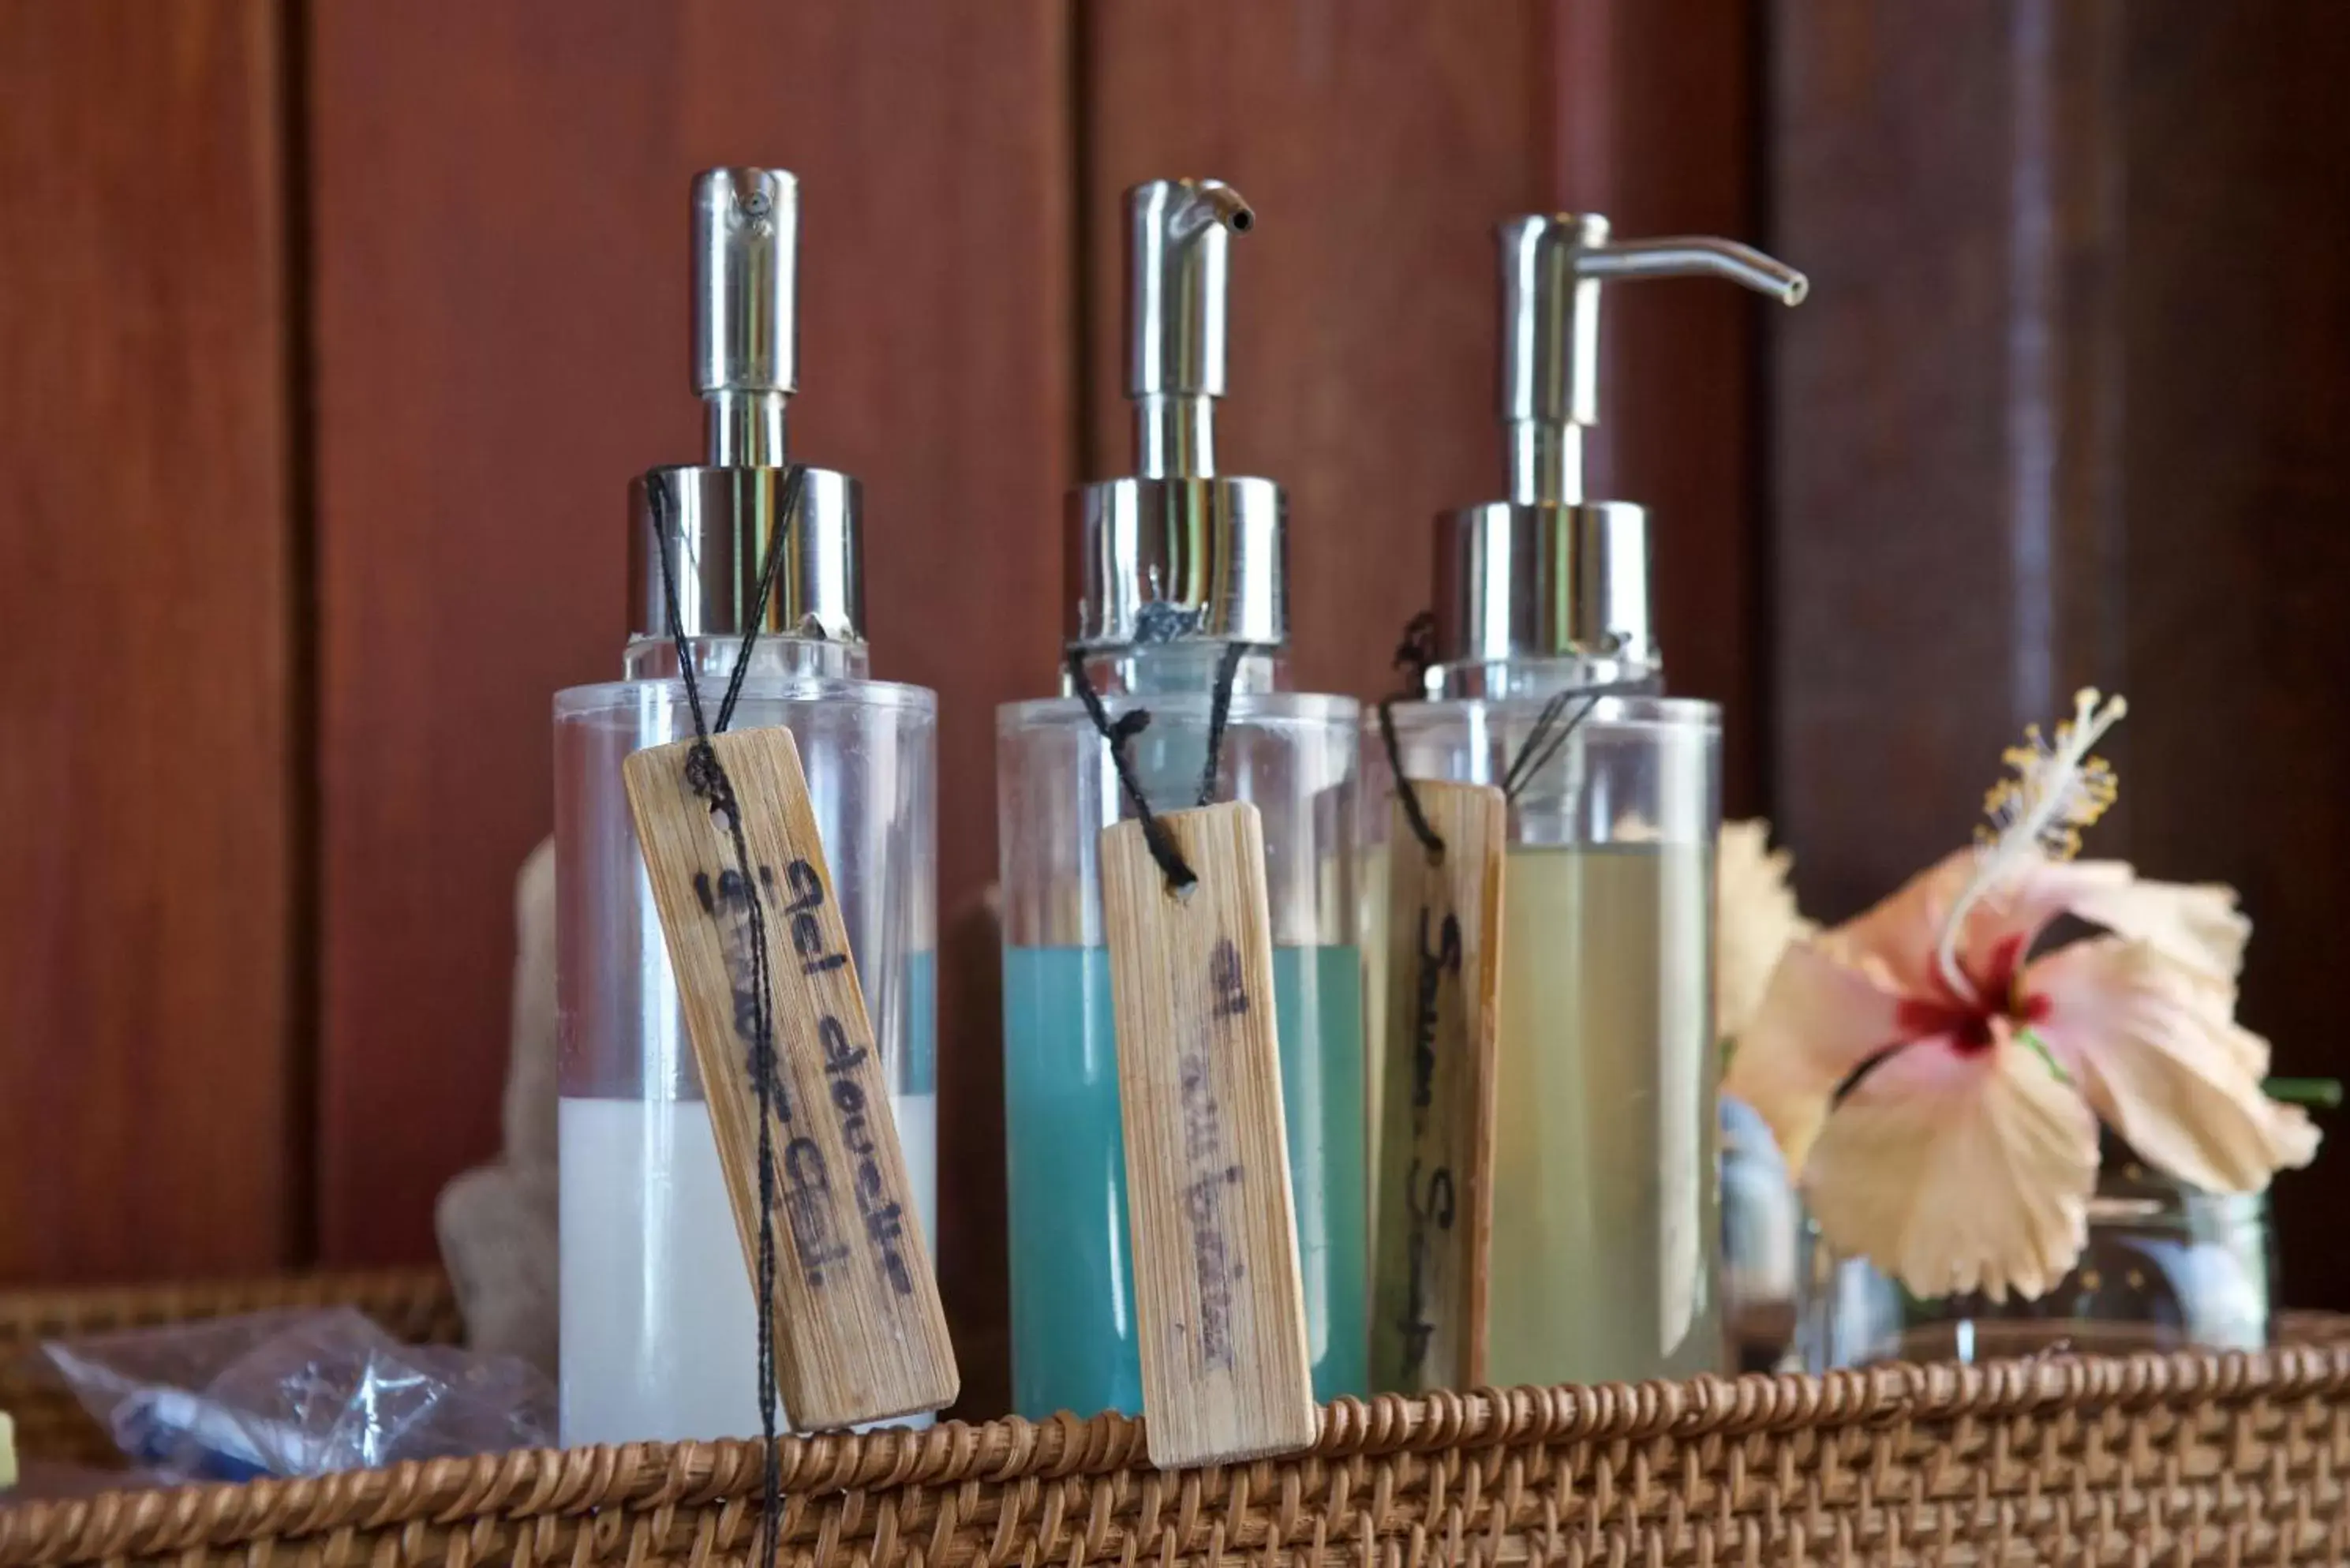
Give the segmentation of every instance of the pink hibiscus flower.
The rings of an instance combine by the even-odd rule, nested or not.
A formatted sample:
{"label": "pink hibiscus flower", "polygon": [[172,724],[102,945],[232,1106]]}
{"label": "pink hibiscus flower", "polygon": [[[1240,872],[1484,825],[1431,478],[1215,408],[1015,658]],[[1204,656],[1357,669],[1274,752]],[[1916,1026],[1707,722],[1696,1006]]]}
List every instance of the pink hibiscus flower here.
{"label": "pink hibiscus flower", "polygon": [[[2262,1094],[2270,1047],[2233,1021],[2236,981],[2250,928],[2228,888],[2147,882],[2122,862],[2069,862],[2080,834],[2113,800],[2113,775],[2087,749],[2126,710],[2081,692],[2074,722],[2007,754],[2015,772],[1990,797],[1998,836],[1949,857],[1852,922],[1791,946],[1732,1055],[1724,1087],[1768,1121],[1825,1238],[1841,1251],[1866,1256],[1921,1297],[1968,1292],[2036,1296],[2067,1273],[2083,1249],[2102,1117],[2147,1161],[2209,1191],[2257,1190],[2278,1168],[2308,1163],[2319,1139],[2304,1113]],[[2039,951],[2049,924],[2069,914],[2103,933]]]}

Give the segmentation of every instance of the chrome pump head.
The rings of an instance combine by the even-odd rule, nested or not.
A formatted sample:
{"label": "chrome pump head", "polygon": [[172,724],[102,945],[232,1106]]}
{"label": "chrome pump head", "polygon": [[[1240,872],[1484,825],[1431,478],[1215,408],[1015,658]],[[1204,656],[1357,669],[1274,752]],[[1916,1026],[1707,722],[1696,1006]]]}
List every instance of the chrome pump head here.
{"label": "chrome pump head", "polygon": [[1795,306],[1808,290],[1804,275],[1751,247],[1717,238],[1671,238],[1610,242],[1607,220],[1591,213],[1514,217],[1500,225],[1501,417],[1506,431],[1509,498],[1445,514],[1438,520],[1435,563],[1438,659],[1446,666],[1493,665],[1522,658],[1602,660],[1613,675],[1636,678],[1656,672],[1660,659],[1652,633],[1648,541],[1643,508],[1627,503],[1585,500],[1582,432],[1598,421],[1598,344],[1602,286],[1610,280],[1675,276],[1721,276]]}
{"label": "chrome pump head", "polygon": [[1176,641],[1235,641],[1274,647],[1285,641],[1285,547],[1283,493],[1271,480],[1223,476],[1217,472],[1213,428],[1214,400],[1225,392],[1229,241],[1253,227],[1253,213],[1235,190],[1215,180],[1161,180],[1137,186],[1127,193],[1127,384],[1136,414],[1135,474],[1081,485],[1067,499],[1066,568],[1072,600],[1071,648],[1107,651]]}
{"label": "chrome pump head", "polygon": [[704,464],[655,468],[631,483],[631,614],[636,636],[664,636],[670,631],[667,583],[674,582],[682,630],[686,636],[735,636],[745,630],[772,540],[781,539],[776,573],[761,622],[762,635],[861,642],[860,484],[848,474],[809,467],[785,513],[786,411],[796,380],[795,275],[799,220],[797,179],[786,171],[734,168],[707,171],[695,177],[692,194],[693,382],[705,406],[707,460]]}

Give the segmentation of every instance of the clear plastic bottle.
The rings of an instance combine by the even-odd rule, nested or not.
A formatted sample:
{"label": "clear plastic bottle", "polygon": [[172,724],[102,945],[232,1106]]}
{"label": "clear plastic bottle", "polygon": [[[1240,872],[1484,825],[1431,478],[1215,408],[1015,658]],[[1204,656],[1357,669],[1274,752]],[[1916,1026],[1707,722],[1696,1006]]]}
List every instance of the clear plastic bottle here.
{"label": "clear plastic bottle", "polygon": [[[1406,777],[1506,785],[1511,794],[1503,896],[1487,1379],[1496,1385],[1635,1380],[1719,1370],[1724,1358],[1718,1269],[1717,1057],[1711,1014],[1715,852],[1720,826],[1719,712],[1709,703],[1659,698],[1662,664],[1650,631],[1648,534],[1640,507],[1582,498],[1581,429],[1596,420],[1599,283],[1607,278],[1700,273],[1726,276],[1793,302],[1804,293],[1800,275],[1747,248],[1708,239],[1609,243],[1606,220],[1586,215],[1523,217],[1502,225],[1503,415],[1508,435],[1510,499],[1449,514],[1438,526],[1434,602],[1438,657],[1424,701],[1396,705],[1397,754]],[[1387,858],[1421,851],[1409,842],[1373,847],[1367,942],[1384,968]],[[1387,837],[1393,771],[1374,732],[1367,826],[1374,841]]]}
{"label": "clear plastic bottle", "polygon": [[[1575,698],[1566,713],[1587,710],[1549,763],[1531,771],[1512,797],[1504,876],[1487,1380],[1496,1386],[1633,1380],[1718,1371],[1721,1361],[1711,988],[1714,844],[1719,828],[1719,716],[1711,703],[1643,697]],[[1555,688],[1532,682],[1515,692],[1399,707],[1398,742],[1407,776],[1500,784],[1532,742]],[[1385,854],[1419,852],[1408,841]]]}
{"label": "clear plastic bottle", "polygon": [[624,756],[694,734],[668,618],[671,585],[711,721],[737,659],[772,543],[781,554],[731,725],[792,730],[890,1085],[896,1122],[926,1234],[935,1247],[935,697],[927,690],[868,680],[858,581],[858,486],[849,476],[811,469],[790,485],[782,451],[784,401],[792,389],[791,284],[797,189],[788,173],[733,169],[696,181],[697,386],[710,404],[711,463],[651,471],[631,487],[632,613],[636,625],[619,681],[564,691],[555,700],[561,1198],[561,1426],[566,1444],[752,1436],[759,1432],[755,1302],[663,939],[621,784]]}
{"label": "clear plastic bottle", "polygon": [[[1198,805],[1208,762],[1215,684],[1229,669],[1232,691],[1210,794],[1254,803],[1263,816],[1284,1104],[1315,1388],[1321,1398],[1364,1392],[1367,1356],[1360,955],[1353,936],[1358,705],[1347,699],[1283,691],[1283,499],[1271,482],[1214,475],[1211,400],[1222,392],[1225,236],[1248,225],[1248,209],[1215,182],[1159,182],[1130,192],[1135,334],[1128,364],[1140,421],[1139,476],[1085,486],[1071,497],[1074,648],[1112,716],[1142,705],[1151,719],[1128,749],[1154,811]],[[998,724],[1004,971],[1006,1128],[1014,1406],[1024,1416],[1142,1408],[1117,1063],[1097,860],[1100,830],[1130,813],[1102,738],[1066,674],[1062,696],[1001,708]]]}
{"label": "clear plastic bottle", "polygon": [[2096,1188],[2086,1206],[2086,1242],[2071,1269],[2034,1298],[2012,1293],[1995,1303],[1978,1293],[1921,1299],[1862,1257],[1840,1254],[1807,1219],[1802,1222],[1796,1323],[1789,1361],[1814,1374],[1891,1361],[1916,1363],[2028,1360],[2053,1354],[2115,1355],[2192,1349],[2258,1351],[2270,1345],[2277,1267],[2267,1192],[2207,1193],[2147,1165],[2114,1135],[2106,1133]]}

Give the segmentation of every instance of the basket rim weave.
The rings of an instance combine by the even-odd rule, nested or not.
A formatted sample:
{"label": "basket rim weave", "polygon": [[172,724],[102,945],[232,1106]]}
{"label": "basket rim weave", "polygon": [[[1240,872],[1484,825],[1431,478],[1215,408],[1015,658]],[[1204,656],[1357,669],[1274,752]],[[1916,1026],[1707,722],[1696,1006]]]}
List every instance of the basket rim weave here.
{"label": "basket rim weave", "polygon": [[[1974,1365],[1898,1365],[1811,1376],[1794,1374],[1342,1399],[1324,1408],[1318,1442],[1300,1454],[1178,1473],[1176,1479],[1245,1472],[1261,1496],[1283,1468],[1302,1462],[1509,1445],[1736,1438],[1763,1433],[2022,1416],[2059,1407],[2070,1414],[2248,1403],[2337,1394],[2350,1387],[2350,1345],[2300,1345],[2248,1352],[2143,1353],[2124,1357],[2066,1355]],[[521,1450],[303,1479],[114,1492],[88,1498],[0,1505],[0,1568],[182,1552],[246,1542],[494,1519],[514,1521],[615,1508],[658,1509],[722,1503],[755,1508],[764,1462],[758,1441],[729,1440]],[[1010,1417],[981,1425],[950,1421],[930,1428],[784,1438],[778,1445],[784,1491],[791,1501],[894,1489],[1003,1485],[1149,1469],[1141,1421],[1107,1413],[1087,1418],[1066,1413],[1042,1423]]]}

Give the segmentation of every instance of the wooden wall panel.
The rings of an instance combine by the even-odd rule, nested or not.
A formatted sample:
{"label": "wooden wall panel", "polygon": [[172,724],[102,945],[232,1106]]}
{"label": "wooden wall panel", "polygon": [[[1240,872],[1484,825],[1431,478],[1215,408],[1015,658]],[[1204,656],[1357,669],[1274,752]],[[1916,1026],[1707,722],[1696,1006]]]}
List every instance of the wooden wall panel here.
{"label": "wooden wall panel", "polygon": [[[2350,131],[2334,102],[2350,58],[2350,9],[2267,0],[2214,8],[2182,0],[2005,0],[1998,5],[1779,0],[1770,113],[1777,243],[1814,269],[1814,298],[1790,321],[1775,381],[1777,711],[1774,789],[1805,898],[1821,916],[1843,917],[1967,836],[2002,747],[2025,721],[2052,717],[2084,681],[2126,691],[2133,711],[2110,747],[2122,774],[2122,803],[2094,843],[2158,876],[2235,883],[2257,923],[2240,1013],[2275,1040],[2280,1071],[2350,1076],[2334,1007],[2331,943],[2350,915],[2342,802],[2350,796],[2350,740],[2327,718],[2350,673],[2340,622],[2350,596],[2350,447],[2340,437],[2350,400]],[[2299,1305],[2350,1306],[2350,1264],[2326,1224],[2343,1152],[2279,1186],[2288,1295]]]}
{"label": "wooden wall panel", "polygon": [[512,880],[521,858],[551,826],[548,698],[558,686],[615,675],[623,630],[623,485],[631,470],[691,452],[675,237],[685,165],[669,130],[677,67],[670,29],[656,8],[607,5],[325,3],[313,7],[308,89],[312,109],[321,669],[322,955],[320,1242],[325,1262],[352,1263],[430,1256],[432,1204],[443,1179],[495,1147],[513,947]]}
{"label": "wooden wall panel", "polygon": [[2094,538],[2114,504],[2111,491],[2087,483],[2102,458],[2111,378],[2067,372],[2101,364],[2106,327],[2095,308],[2106,141],[2087,127],[2069,136],[2056,104],[2098,49],[2095,39],[2064,39],[2095,25],[2100,7],[2022,0],[1994,5],[1835,1],[1779,5],[1773,112],[1775,244],[1811,270],[1813,296],[1784,325],[1775,378],[1776,816],[1797,854],[1801,890],[1822,915],[1846,915],[1968,836],[2002,748],[2081,683],[2120,679],[2093,607],[2058,619],[2056,597],[2099,587]]}
{"label": "wooden wall panel", "polygon": [[[2133,705],[2121,751],[2128,850],[2153,873],[2236,884],[2257,924],[2245,975],[2244,1018],[2274,1040],[2280,1072],[2350,1078],[2350,1039],[2342,1027],[2340,935],[2350,923],[2350,732],[2337,717],[2350,683],[2350,122],[2342,116],[2341,84],[2350,79],[2350,8],[2267,0],[2214,8],[2163,0],[2129,6],[2112,68],[2126,86],[2116,121],[2128,148],[2119,369],[2126,385],[2118,441],[2127,527],[2115,563],[2116,595],[2126,607],[2125,671]],[[2350,1180],[2350,1122],[2336,1115],[2317,1167],[2277,1184],[2287,1296],[2296,1304],[2350,1309],[2350,1253],[2340,1243],[2341,1196]]]}
{"label": "wooden wall panel", "polygon": [[[314,26],[324,670],[325,1023],[322,1098],[324,1252],[336,1262],[425,1254],[440,1182],[493,1147],[504,1048],[513,869],[549,825],[548,696],[560,686],[617,676],[622,636],[628,477],[701,450],[688,374],[687,188],[695,169],[724,161],[791,167],[803,177],[802,391],[793,409],[795,451],[865,479],[876,673],[936,687],[942,700],[941,892],[948,919],[993,876],[993,705],[1049,685],[1058,630],[1057,500],[1071,464],[1066,17],[1057,4],[783,6],[745,0],[320,3]],[[959,1206],[1001,1200],[992,1065],[948,1042],[942,1094],[975,1108],[945,1117],[949,1236],[968,1230]]]}
{"label": "wooden wall panel", "polygon": [[11,0],[0,12],[0,595],[9,652],[0,680],[0,1280],[153,1277],[272,1266],[290,1260],[302,1198],[289,1008],[294,812],[289,691],[289,429],[279,29],[273,5],[208,0]]}

